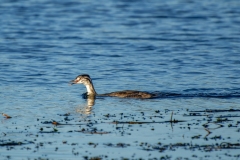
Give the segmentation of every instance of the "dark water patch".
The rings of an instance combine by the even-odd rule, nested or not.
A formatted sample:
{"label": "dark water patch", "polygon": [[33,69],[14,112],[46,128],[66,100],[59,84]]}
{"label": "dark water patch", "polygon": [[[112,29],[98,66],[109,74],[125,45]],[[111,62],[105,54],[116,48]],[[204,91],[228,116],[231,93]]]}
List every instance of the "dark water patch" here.
{"label": "dark water patch", "polygon": [[204,110],[192,111],[188,111],[191,112],[240,112],[240,109],[208,109]]}
{"label": "dark water patch", "polygon": [[[66,125],[64,126],[68,125],[66,126],[78,125],[76,126],[83,125],[88,125],[91,123],[69,123],[67,122],[63,123],[59,122],[52,120],[54,121],[45,121],[40,123],[45,124],[51,124],[57,126],[63,126]],[[70,121],[73,119],[66,119],[68,120],[64,119],[66,121]]]}
{"label": "dark water patch", "polygon": [[[208,40],[200,39],[193,39],[195,38],[187,39],[179,37],[173,38],[164,38],[148,37],[127,37],[125,38],[118,38],[124,40],[129,40],[140,41],[138,40],[145,41],[159,41],[166,42],[168,41],[177,43],[178,42],[199,42],[197,43],[201,42],[201,43],[205,42],[209,42]],[[176,49],[179,49],[179,46],[177,46]]]}
{"label": "dark water patch", "polygon": [[[114,124],[148,124],[163,123],[173,123],[186,122],[185,120],[180,120],[172,119],[174,120],[167,121],[157,122],[153,121],[153,122],[139,121],[116,121],[110,123]],[[157,117],[156,115],[155,117]]]}
{"label": "dark water patch", "polygon": [[60,131],[59,133],[56,129],[56,131],[55,130],[51,131],[41,131],[37,133],[48,134],[54,134],[52,133],[56,134],[60,134]]}
{"label": "dark water patch", "polygon": [[8,140],[0,140],[0,146],[18,146],[30,144],[34,144],[34,142],[25,140],[26,141],[20,142],[22,141],[17,142],[15,141],[11,141],[10,139]]}
{"label": "dark water patch", "polygon": [[204,72],[181,72],[183,74],[192,75],[196,75],[207,74]]}
{"label": "dark water patch", "polygon": [[91,54],[91,56],[96,57],[94,56],[99,57],[108,57],[115,58],[124,57],[122,55],[108,54],[104,55],[100,54]]}
{"label": "dark water patch", "polygon": [[229,118],[240,117],[240,115],[221,115],[217,117],[215,118]]}
{"label": "dark water patch", "polygon": [[78,131],[73,131],[76,132],[80,132],[86,134],[97,134],[101,135],[105,134],[109,134],[112,132],[98,131],[88,131],[84,130],[80,130]]}
{"label": "dark water patch", "polygon": [[86,160],[98,160],[107,159],[108,157],[108,155],[101,155],[99,156],[92,156],[94,157],[88,156],[83,156],[83,159]]}
{"label": "dark water patch", "polygon": [[185,114],[182,116],[210,116],[207,114],[196,113],[192,112],[194,113]]}
{"label": "dark water patch", "polygon": [[122,143],[113,144],[111,143],[107,143],[103,145],[106,145],[104,146],[112,147],[121,148],[125,148],[130,146],[130,144]]}
{"label": "dark water patch", "polygon": [[143,47],[139,47],[136,51],[145,51],[156,50],[158,48],[154,46],[141,46]]}
{"label": "dark water patch", "polygon": [[129,16],[132,18],[141,18],[146,19],[150,18],[163,19],[175,19],[182,20],[187,19],[187,20],[189,19],[194,21],[203,20],[207,20],[213,18],[218,18],[220,17],[212,16],[211,17],[205,16],[184,16],[168,15],[154,15],[152,16]]}
{"label": "dark water patch", "polygon": [[[74,40],[72,39],[78,40],[83,39],[79,36],[66,36],[62,37],[59,37],[60,40],[69,40],[67,39]],[[79,44],[79,43],[78,42],[78,44]]]}
{"label": "dark water patch", "polygon": [[[172,113],[169,121],[156,122],[156,121],[149,122],[143,121],[116,121],[110,122],[113,124],[146,124],[161,123],[174,123],[183,122],[187,122],[184,120],[179,120],[173,119],[173,115]],[[152,116],[154,117],[163,118],[160,116]]]}
{"label": "dark water patch", "polygon": [[70,116],[72,114],[68,113],[63,113],[65,114],[57,114],[60,116]]}
{"label": "dark water patch", "polygon": [[[227,93],[206,93],[208,92],[204,93],[196,93],[199,90],[197,89],[192,89],[190,90],[185,90],[185,92],[192,92],[194,91],[195,93],[175,93],[159,92],[153,92],[153,94],[157,95],[153,98],[179,98],[177,97],[182,98],[236,98],[240,97],[240,93],[239,92]],[[211,89],[206,89],[209,90],[213,90]]]}
{"label": "dark water patch", "polygon": [[106,118],[112,117],[116,117],[116,115],[114,114],[112,115],[108,113],[108,114],[102,116],[108,117]]}
{"label": "dark water patch", "polygon": [[111,43],[107,42],[109,43],[105,42],[106,43],[100,42],[91,42],[87,43],[81,42],[83,43],[75,43],[79,45],[85,45],[83,46],[88,45],[95,45],[99,46],[104,45],[126,45],[126,43]]}
{"label": "dark water patch", "polygon": [[170,38],[163,38],[149,37],[127,37],[125,38],[121,38],[119,39],[126,40],[134,40],[139,41],[137,40],[150,41],[148,40],[153,41],[165,41],[163,42],[170,41],[177,41],[178,42],[182,40]]}
{"label": "dark water patch", "polygon": [[171,150],[174,151],[177,149],[182,148],[186,150],[190,150],[194,151],[199,150],[204,152],[208,152],[225,149],[235,149],[239,150],[240,148],[240,143],[233,143],[227,142],[223,142],[219,144],[218,143],[212,144],[206,144],[202,145],[196,144],[187,143],[183,143],[165,144],[160,143],[153,145],[154,144],[144,143],[140,143],[142,144],[138,145],[142,147],[142,150],[151,151],[157,151],[162,152],[167,150]]}
{"label": "dark water patch", "polygon": [[202,125],[204,128],[211,129],[217,129],[223,127],[225,127],[217,122],[208,122]]}

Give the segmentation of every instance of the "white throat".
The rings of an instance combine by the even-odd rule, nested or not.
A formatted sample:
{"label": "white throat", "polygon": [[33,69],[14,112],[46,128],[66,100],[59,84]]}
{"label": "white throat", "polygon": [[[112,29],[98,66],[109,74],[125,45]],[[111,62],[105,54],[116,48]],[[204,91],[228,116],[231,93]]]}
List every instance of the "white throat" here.
{"label": "white throat", "polygon": [[88,85],[90,84],[86,85],[85,85],[87,90],[87,94],[90,95],[96,95],[96,92],[92,85]]}
{"label": "white throat", "polygon": [[86,85],[86,86],[87,91],[90,95],[92,92],[90,85]]}

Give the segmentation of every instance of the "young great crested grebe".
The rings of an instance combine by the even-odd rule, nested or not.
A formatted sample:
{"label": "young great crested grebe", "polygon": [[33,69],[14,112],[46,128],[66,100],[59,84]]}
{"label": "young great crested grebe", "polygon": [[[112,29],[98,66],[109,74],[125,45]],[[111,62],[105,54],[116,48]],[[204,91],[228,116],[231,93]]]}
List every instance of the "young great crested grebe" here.
{"label": "young great crested grebe", "polygon": [[73,80],[69,82],[72,84],[70,85],[75,84],[84,84],[86,86],[87,92],[87,96],[90,98],[95,98],[97,96],[108,96],[124,98],[142,98],[140,99],[152,98],[156,95],[145,92],[138,91],[132,90],[127,90],[114,92],[103,94],[97,94],[97,93],[94,88],[92,81],[89,75],[87,74],[83,74],[78,76]]}

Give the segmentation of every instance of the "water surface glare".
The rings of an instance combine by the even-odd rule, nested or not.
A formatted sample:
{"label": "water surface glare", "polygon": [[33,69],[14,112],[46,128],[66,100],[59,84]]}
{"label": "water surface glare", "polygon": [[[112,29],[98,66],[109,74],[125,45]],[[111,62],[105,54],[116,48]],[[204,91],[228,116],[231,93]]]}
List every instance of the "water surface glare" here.
{"label": "water surface glare", "polygon": [[[123,158],[134,159],[184,159],[238,159],[240,146],[239,126],[240,106],[240,29],[240,0],[227,1],[223,0],[215,1],[204,0],[200,1],[177,0],[119,1],[68,0],[54,1],[47,0],[37,1],[32,0],[18,1],[3,0],[0,5],[0,105],[0,112],[8,115],[13,118],[1,117],[0,134],[0,159],[89,159],[93,158],[110,159],[119,159]],[[68,82],[80,74],[86,73],[92,77],[95,88],[98,93],[105,93],[123,90],[139,90],[158,94],[157,98],[144,100],[136,99],[126,99],[107,97],[100,97],[93,101],[82,98],[81,94],[86,92],[85,86],[81,85],[70,86]]]}

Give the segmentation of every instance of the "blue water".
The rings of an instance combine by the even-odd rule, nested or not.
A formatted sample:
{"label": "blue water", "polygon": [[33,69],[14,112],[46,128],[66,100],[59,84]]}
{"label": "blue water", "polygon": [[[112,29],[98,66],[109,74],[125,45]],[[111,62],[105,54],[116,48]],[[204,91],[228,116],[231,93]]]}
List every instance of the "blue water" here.
{"label": "blue water", "polygon": [[[11,115],[13,119],[1,119],[0,131],[2,131],[1,140],[11,139],[17,141],[37,139],[32,146],[45,140],[53,142],[51,148],[60,147],[57,153],[47,147],[37,151],[25,149],[22,153],[22,146],[10,151],[0,146],[0,156],[7,158],[8,154],[13,158],[33,158],[40,157],[54,159],[73,159],[81,157],[90,152],[90,157],[103,154],[117,158],[121,157],[124,152],[126,156],[131,158],[133,151],[137,157],[158,157],[163,156],[158,152],[144,152],[138,147],[134,147],[135,141],[141,141],[156,142],[162,134],[160,140],[164,142],[172,131],[170,127],[165,130],[158,130],[158,133],[153,134],[150,129],[139,129],[142,133],[135,137],[122,137],[117,132],[102,136],[96,135],[87,135],[79,133],[68,133],[72,126],[65,126],[57,130],[63,132],[59,135],[52,134],[36,137],[41,127],[52,127],[41,122],[62,119],[58,114],[70,113],[75,121],[100,119],[108,113],[117,115],[121,113],[141,115],[141,111],[148,115],[153,115],[157,109],[163,112],[167,109],[176,113],[182,119],[183,111],[187,110],[222,109],[240,109],[240,28],[240,0],[223,1],[204,0],[200,1],[175,0],[165,1],[161,0],[139,1],[96,1],[64,0],[58,1],[48,0],[36,1],[32,0],[18,1],[3,0],[0,5],[0,102],[1,112]],[[69,86],[68,82],[84,72],[92,77],[97,93],[104,93],[128,89],[168,94],[173,93],[181,96],[161,97],[155,99],[145,100],[139,100],[112,98],[97,99],[90,113],[84,113],[87,101],[80,96],[86,91],[84,86],[80,85]],[[82,152],[81,146],[95,140],[102,145],[107,141],[111,143],[125,141],[131,143],[131,150],[124,148],[122,150],[103,147],[90,148],[88,152]],[[65,147],[60,151],[63,139],[69,142],[77,142],[80,147],[75,148],[80,153],[76,156],[72,154],[72,147]],[[188,138],[182,139],[182,131],[175,130],[174,135],[170,139],[175,142],[182,141],[191,142]],[[239,140],[239,134],[229,130],[225,136],[232,135],[232,142]],[[99,127],[105,130],[113,130],[110,126],[101,124]],[[194,133],[205,132],[200,126]],[[175,157],[182,156],[181,151],[177,151]],[[170,116],[170,112],[163,115],[167,120]],[[188,152],[183,156],[192,157],[192,153]],[[239,151],[228,151],[234,154]],[[172,155],[166,151],[164,155]],[[213,153],[213,157],[218,153]]]}

